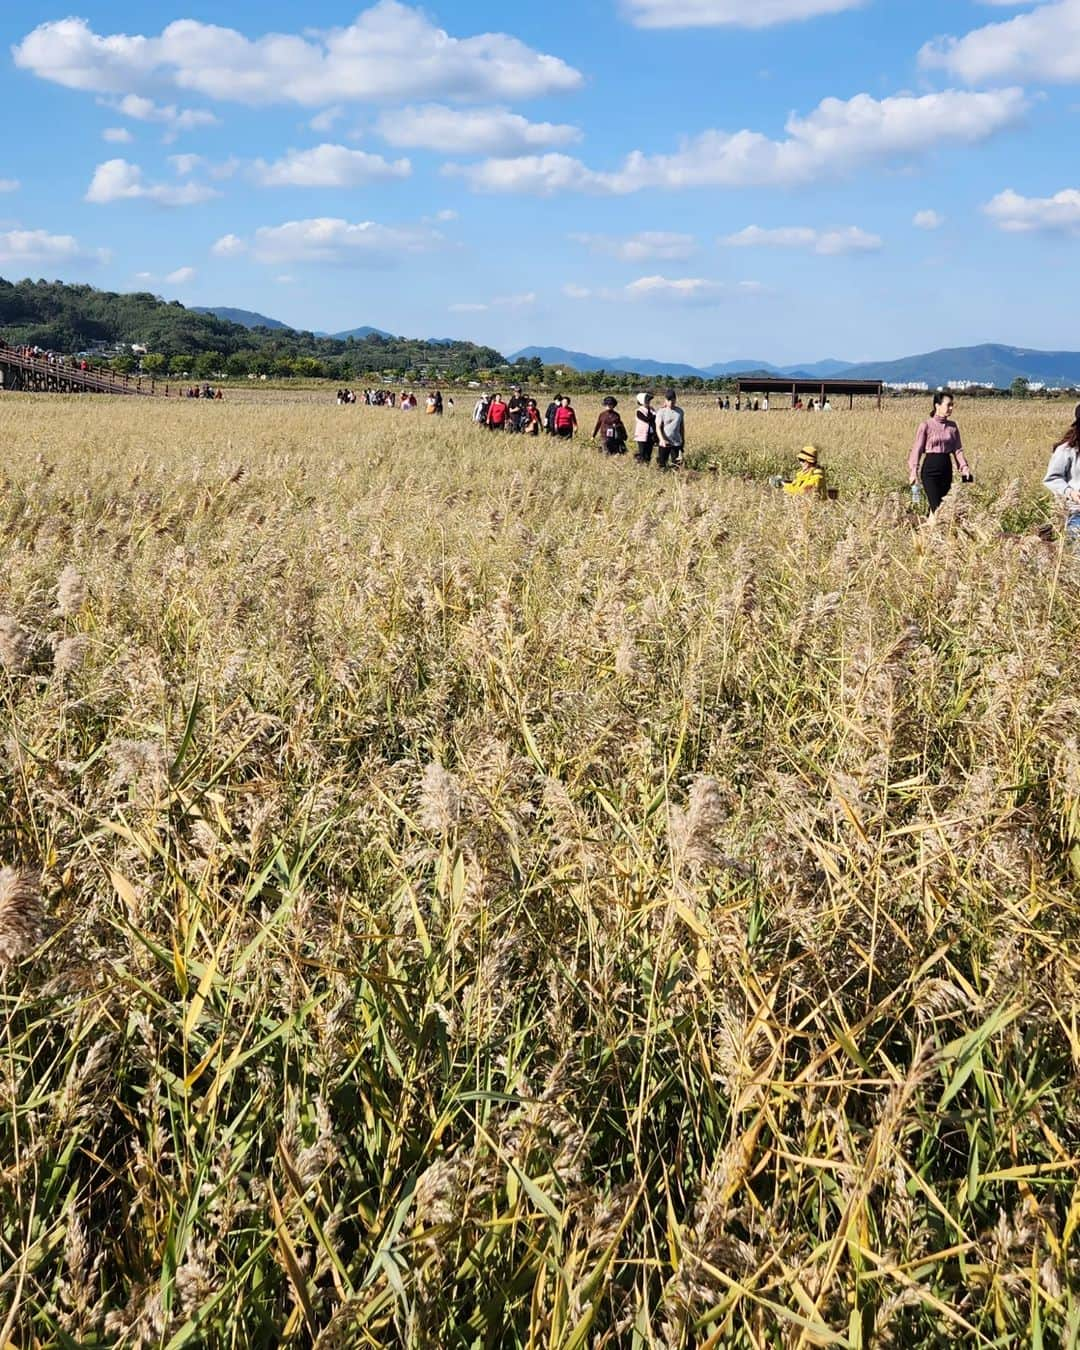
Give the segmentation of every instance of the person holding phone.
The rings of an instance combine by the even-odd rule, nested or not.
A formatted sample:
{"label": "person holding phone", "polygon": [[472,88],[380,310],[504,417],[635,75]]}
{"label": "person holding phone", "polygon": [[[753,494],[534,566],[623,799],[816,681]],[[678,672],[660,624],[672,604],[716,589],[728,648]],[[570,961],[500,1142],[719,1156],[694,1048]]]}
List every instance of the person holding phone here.
{"label": "person holding phone", "polygon": [[934,396],[931,416],[919,426],[908,462],[910,484],[914,487],[921,481],[930,513],[934,514],[952,487],[954,459],[964,484],[974,482],[973,475],[964,454],[959,429],[952,417],[954,402],[952,395],[940,389]]}

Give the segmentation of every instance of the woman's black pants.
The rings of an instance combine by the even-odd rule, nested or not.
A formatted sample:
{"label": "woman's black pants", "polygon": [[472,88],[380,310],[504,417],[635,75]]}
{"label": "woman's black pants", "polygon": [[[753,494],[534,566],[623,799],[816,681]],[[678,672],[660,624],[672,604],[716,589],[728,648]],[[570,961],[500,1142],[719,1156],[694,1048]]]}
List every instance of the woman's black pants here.
{"label": "woman's black pants", "polygon": [[921,471],[922,482],[930,512],[934,514],[951,488],[953,479],[952,455],[931,453],[923,457]]}

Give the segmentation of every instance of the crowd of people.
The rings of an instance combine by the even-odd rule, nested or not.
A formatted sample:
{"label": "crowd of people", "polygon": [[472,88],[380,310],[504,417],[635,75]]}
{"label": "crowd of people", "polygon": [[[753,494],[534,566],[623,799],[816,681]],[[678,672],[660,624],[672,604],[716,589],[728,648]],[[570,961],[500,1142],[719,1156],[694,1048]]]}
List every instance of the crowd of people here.
{"label": "crowd of people", "polygon": [[[719,411],[735,411],[770,412],[770,402],[768,394],[761,398],[747,398],[744,404],[741,394],[736,394],[733,404],[730,396],[721,394],[716,397],[716,406]],[[823,396],[819,399],[812,397],[806,405],[801,396],[796,394],[790,406],[793,411],[832,412],[831,402],[827,396]]]}
{"label": "crowd of people", "polygon": [[[395,390],[375,389],[364,390],[360,395],[348,388],[342,388],[337,391],[336,401],[339,406],[359,403],[371,407],[397,408],[402,411],[413,411],[419,407],[419,400],[413,391],[404,390],[398,395]],[[441,416],[446,413],[453,414],[455,407],[453,396],[449,396],[444,400],[441,390],[432,390],[427,396],[425,402],[425,412],[429,415]]]}
{"label": "crowd of people", "polygon": [[81,372],[88,372],[95,369],[85,357],[68,356],[50,349],[44,349],[37,345],[22,344],[10,345],[0,340],[0,349],[10,351],[23,358],[44,362],[49,365],[60,368],[77,370]]}
{"label": "crowd of people", "polygon": [[188,399],[200,399],[223,400],[223,390],[219,387],[215,388],[208,383],[205,383],[201,386],[190,386],[184,390],[182,396]]}

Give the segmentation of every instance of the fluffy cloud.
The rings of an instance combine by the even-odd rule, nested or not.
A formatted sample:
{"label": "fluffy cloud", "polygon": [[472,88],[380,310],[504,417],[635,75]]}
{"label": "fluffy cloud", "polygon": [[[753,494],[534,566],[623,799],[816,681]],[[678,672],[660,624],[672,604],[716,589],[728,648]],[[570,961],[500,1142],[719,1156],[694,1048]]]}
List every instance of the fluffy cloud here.
{"label": "fluffy cloud", "polygon": [[394,146],[405,148],[422,148],[448,153],[488,155],[513,155],[541,146],[568,144],[582,139],[580,130],[568,124],[533,123],[503,107],[464,109],[435,104],[402,108],[382,115],[377,124],[377,133]]}
{"label": "fluffy cloud", "polygon": [[826,256],[873,252],[879,251],[883,245],[881,237],[854,226],[840,227],[823,230],[806,227],[786,227],[767,229],[757,226],[751,226],[723,238],[719,242],[730,247],[767,247],[803,250]]}
{"label": "fluffy cloud", "polygon": [[189,182],[180,185],[154,184],[146,182],[141,168],[123,159],[113,159],[98,165],[85,196],[86,201],[95,204],[110,204],[118,201],[145,200],[172,207],[197,205],[221,194],[206,185]]}
{"label": "fluffy cloud", "polygon": [[1080,0],[1055,0],[1028,13],[976,29],[961,37],[949,36],[937,39],[925,45],[920,52],[920,63],[926,68],[942,68],[968,84],[999,80],[1072,83],[1080,79]]}
{"label": "fluffy cloud", "polygon": [[913,217],[912,224],[917,228],[928,231],[939,229],[945,223],[945,218],[938,211],[931,209],[917,211]]}
{"label": "fluffy cloud", "polygon": [[731,27],[758,29],[858,8],[864,0],[755,0],[754,4],[743,0],[670,0],[624,0],[625,8],[630,18],[637,26],[646,28]]}
{"label": "fluffy cloud", "polygon": [[175,285],[186,285],[195,279],[196,271],[192,266],[185,266],[179,268],[168,274],[164,278],[166,282]]}
{"label": "fluffy cloud", "polygon": [[222,100],[257,105],[286,102],[319,107],[335,102],[374,101],[445,96],[479,101],[531,97],[577,89],[582,75],[558,57],[537,52],[515,37],[495,32],[460,39],[435,26],[422,11],[394,0],[380,0],[349,25],[315,34],[269,34],[254,40],[233,29],[186,19],[171,22],[158,36],[99,35],[83,19],[69,18],[41,24],[12,49],[16,64],[46,80],[71,88],[108,95],[171,87]]}
{"label": "fluffy cloud", "polygon": [[102,137],[106,142],[114,144],[128,144],[132,142],[134,138],[131,132],[125,128],[121,127],[110,127],[104,129],[102,133]]}
{"label": "fluffy cloud", "polygon": [[472,165],[446,165],[445,172],[462,176],[476,192],[487,193],[524,193],[546,196],[572,191],[619,195],[654,188],[673,190],[698,187],[794,186],[841,174],[861,165],[925,152],[929,146],[950,142],[973,145],[1020,121],[1027,106],[1022,89],[1010,88],[989,92],[948,91],[920,96],[898,95],[878,101],[865,93],[848,100],[826,99],[804,119],[791,115],[786,124],[786,139],[773,140],[759,132],[706,130],[671,155],[650,155],[633,151],[616,172],[597,172],[571,156],[557,154],[488,159]]}
{"label": "fluffy cloud", "polygon": [[622,237],[599,234],[575,233],[568,236],[575,242],[582,244],[593,252],[613,257],[625,262],[641,262],[652,259],[665,260],[685,260],[695,252],[695,241],[692,235],[678,233],[655,231],[645,231],[626,237]]}
{"label": "fluffy cloud", "polygon": [[232,234],[219,239],[211,251],[218,257],[234,257],[247,252],[258,262],[267,264],[316,263],[377,265],[395,261],[404,256],[435,250],[442,242],[442,235],[427,227],[399,227],[382,225],[371,221],[354,223],[338,218],[314,218],[258,228],[250,242]]}
{"label": "fluffy cloud", "polygon": [[265,187],[344,188],[360,186],[372,182],[406,178],[411,174],[411,164],[407,158],[389,162],[380,155],[349,149],[344,146],[326,143],[305,151],[290,150],[281,159],[269,164],[261,160],[254,162],[253,171],[256,182]]}
{"label": "fluffy cloud", "polygon": [[19,180],[14,179],[0,178],[0,193],[10,193],[19,190],[21,185]]}
{"label": "fluffy cloud", "polygon": [[107,250],[85,248],[71,235],[55,235],[43,230],[12,230],[0,233],[0,265],[13,266],[70,263],[107,262],[110,256]]}
{"label": "fluffy cloud", "polygon": [[1048,198],[1030,198],[1022,196],[1010,188],[997,195],[983,207],[984,212],[1004,231],[1012,233],[1028,233],[1039,232],[1072,235],[1080,234],[1080,189],[1065,189]]}
{"label": "fluffy cloud", "polygon": [[219,120],[213,113],[205,110],[179,108],[175,104],[159,105],[151,99],[132,94],[117,99],[99,99],[103,105],[134,120],[166,126],[168,139],[173,139],[178,133],[217,125]]}
{"label": "fluffy cloud", "polygon": [[230,233],[217,240],[211,250],[213,255],[219,257],[233,257],[238,256],[246,252],[247,248],[246,242],[235,234]]}

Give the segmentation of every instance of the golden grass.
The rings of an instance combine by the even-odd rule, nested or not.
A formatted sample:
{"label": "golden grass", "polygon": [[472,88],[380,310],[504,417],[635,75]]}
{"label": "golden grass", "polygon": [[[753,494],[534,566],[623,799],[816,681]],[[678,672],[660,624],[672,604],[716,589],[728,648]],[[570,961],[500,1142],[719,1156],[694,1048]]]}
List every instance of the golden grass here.
{"label": "golden grass", "polygon": [[[214,405],[6,398],[0,405],[4,447],[0,597],[0,863],[11,922],[0,980],[0,1345],[556,1347],[1058,1345],[1076,1340],[1080,1138],[1076,880],[1080,865],[1074,558],[1029,531],[1052,514],[1037,483],[1064,416],[1058,406],[960,404],[959,415],[979,481],[925,527],[907,512],[905,459],[923,403],[824,416],[723,414],[688,400],[692,459],[721,472],[663,476],[575,447],[491,437],[456,419],[304,404]],[[842,496],[832,505],[788,501],[762,484],[812,438]]]}

